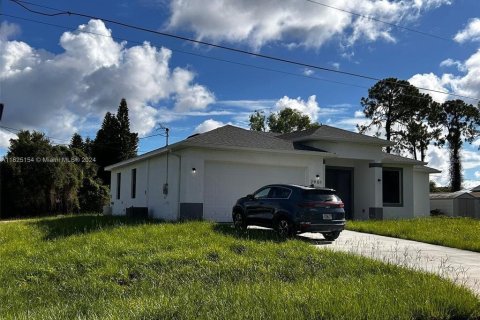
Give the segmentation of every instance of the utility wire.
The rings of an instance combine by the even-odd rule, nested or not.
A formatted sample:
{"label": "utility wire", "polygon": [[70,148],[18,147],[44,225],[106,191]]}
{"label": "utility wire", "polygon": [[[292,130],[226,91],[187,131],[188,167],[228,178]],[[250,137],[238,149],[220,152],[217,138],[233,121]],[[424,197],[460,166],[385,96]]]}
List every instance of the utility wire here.
{"label": "utility wire", "polygon": [[[182,54],[208,59],[215,61],[237,65],[275,73],[321,81],[331,83],[354,87],[365,89],[369,89],[369,87],[360,85],[327,79],[309,75],[296,73],[287,71],[269,68],[251,64],[244,63],[206,55],[191,52],[169,47],[170,50]],[[7,14],[0,14],[9,17],[26,21],[40,24],[72,31],[105,37],[120,41],[125,41],[142,45],[142,42],[130,39],[109,35],[83,30],[78,30],[74,28],[56,24],[47,23],[42,21],[25,18]],[[402,96],[410,97],[420,99],[429,99],[422,95],[412,95],[404,93],[401,93]]]}
{"label": "utility wire", "polygon": [[[178,53],[226,63],[272,72],[288,75],[332,83],[359,88],[368,89],[369,87],[356,84],[332,80],[324,78],[281,70],[259,66],[216,57],[173,48],[169,46],[169,50]],[[0,13],[0,15],[12,18],[30,22],[67,30],[72,31],[100,36],[114,39],[118,41],[125,41],[141,45],[143,44],[142,42],[126,38],[103,34],[95,32],[83,30],[77,30],[77,28],[68,27],[63,25],[54,24],[36,20],[3,13]]]}
{"label": "utility wire", "polygon": [[[260,70],[292,76],[305,78],[320,81],[365,89],[369,89],[369,87],[356,84],[332,80],[309,75],[291,72],[254,65],[211,56],[191,52],[169,47],[170,50],[178,53],[212,60],[220,62],[243,66]],[[125,41],[142,45],[142,42],[130,39],[109,35],[83,30],[77,30],[77,28],[68,27],[63,25],[53,24],[37,20],[1,13],[0,15],[34,23],[50,26],[66,30],[95,35],[114,39],[120,41]],[[429,99],[421,95],[410,95],[405,93],[401,93],[402,96],[410,97],[420,99]],[[471,98],[472,100],[476,100],[475,98]]]}
{"label": "utility wire", "polygon": [[[343,71],[302,62],[274,56],[252,52],[245,50],[207,42],[186,37],[170,33],[158,31],[130,24],[115,20],[105,18],[98,16],[71,11],[62,11],[56,8],[50,8],[48,9],[60,11],[54,14],[34,10],[23,4],[24,3],[31,5],[40,6],[38,5],[27,1],[11,0],[10,1],[20,6],[26,10],[33,13],[46,16],[59,16],[63,15],[84,17],[84,18],[101,20],[124,27],[158,35],[184,41],[238,53],[265,59],[308,68],[339,74],[376,81],[383,80],[379,78],[367,75],[351,72]],[[447,92],[439,90],[431,89],[415,86],[417,89],[425,91],[443,94],[461,98],[479,101],[480,98],[466,96]],[[402,86],[404,85],[398,84],[396,84]]]}
{"label": "utility wire", "polygon": [[[22,131],[27,131],[29,130],[14,128],[1,125],[0,124],[0,129],[2,129],[6,131],[11,133],[16,134]],[[66,139],[57,138],[45,135],[44,135],[46,139],[47,138],[51,140],[66,141],[70,142],[70,140]],[[153,134],[155,135],[151,135],[143,137],[139,137],[138,139],[145,139],[157,136],[166,136],[162,134]],[[109,148],[116,149],[106,144],[97,144],[99,143],[95,144],[100,146]],[[56,145],[69,146],[69,144],[65,143],[56,143]]]}
{"label": "utility wire", "polygon": [[359,17],[374,21],[391,26],[396,28],[405,30],[411,32],[438,39],[448,41],[452,41],[452,39],[419,30],[403,26],[390,22],[376,18],[375,17],[366,15],[336,7],[318,1],[312,0],[305,0],[308,2],[328,8],[342,12],[348,14]]}

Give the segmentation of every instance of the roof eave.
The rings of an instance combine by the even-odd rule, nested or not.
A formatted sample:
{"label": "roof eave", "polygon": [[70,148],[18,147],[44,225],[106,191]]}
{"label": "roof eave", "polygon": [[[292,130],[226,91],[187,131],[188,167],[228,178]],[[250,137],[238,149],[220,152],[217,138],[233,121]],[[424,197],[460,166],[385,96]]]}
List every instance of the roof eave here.
{"label": "roof eave", "polygon": [[309,137],[298,137],[300,138],[289,139],[290,141],[294,142],[298,142],[319,141],[337,142],[341,143],[350,142],[362,144],[374,145],[384,147],[390,146],[394,146],[396,144],[395,143],[388,141],[380,139],[377,139],[380,141],[368,141],[354,142],[350,140],[346,139],[326,138],[316,138],[308,136]]}
{"label": "roof eave", "polygon": [[415,165],[414,167],[414,171],[421,172],[425,172],[431,174],[437,174],[442,172],[443,171],[433,168],[423,165]]}
{"label": "roof eave", "polygon": [[166,147],[160,148],[143,154],[136,157],[125,160],[105,167],[104,169],[105,171],[109,171],[135,163],[139,161],[145,160],[166,153],[166,152],[175,150],[179,148],[184,144],[180,142],[179,142]]}
{"label": "roof eave", "polygon": [[237,150],[244,151],[253,151],[258,152],[277,153],[289,154],[310,155],[320,155],[325,158],[333,158],[338,156],[334,153],[317,151],[293,150],[273,149],[257,148],[230,146],[216,145],[212,144],[207,146],[205,145],[197,145],[199,144],[185,142],[181,146],[188,147],[206,149],[226,150],[233,151]]}

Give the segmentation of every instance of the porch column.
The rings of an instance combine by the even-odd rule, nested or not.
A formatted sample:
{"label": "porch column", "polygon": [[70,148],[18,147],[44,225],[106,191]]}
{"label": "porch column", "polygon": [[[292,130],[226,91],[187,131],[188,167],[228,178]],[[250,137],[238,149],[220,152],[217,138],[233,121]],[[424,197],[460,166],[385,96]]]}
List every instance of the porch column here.
{"label": "porch column", "polygon": [[383,219],[383,183],[382,178],[383,180],[382,169],[382,163],[378,162],[369,163],[370,177],[370,182],[369,184],[371,188],[370,199],[369,215],[369,219],[379,219],[379,220]]}

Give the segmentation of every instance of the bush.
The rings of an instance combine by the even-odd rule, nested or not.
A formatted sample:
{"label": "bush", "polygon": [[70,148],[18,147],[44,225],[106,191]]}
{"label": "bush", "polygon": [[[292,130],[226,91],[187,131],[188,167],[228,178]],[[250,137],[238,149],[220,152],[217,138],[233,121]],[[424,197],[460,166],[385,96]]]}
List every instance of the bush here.
{"label": "bush", "polygon": [[435,216],[443,216],[447,215],[440,210],[440,209],[434,209],[430,211],[430,216],[434,217]]}

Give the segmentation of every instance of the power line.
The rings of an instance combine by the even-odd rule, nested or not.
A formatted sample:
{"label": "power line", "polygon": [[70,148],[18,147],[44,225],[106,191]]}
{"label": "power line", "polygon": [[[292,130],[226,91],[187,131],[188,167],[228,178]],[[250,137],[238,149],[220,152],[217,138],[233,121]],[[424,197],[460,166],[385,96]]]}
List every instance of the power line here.
{"label": "power line", "polygon": [[[184,41],[207,46],[233,52],[252,56],[265,59],[308,68],[344,75],[370,80],[379,81],[383,79],[372,76],[351,72],[343,71],[302,62],[274,56],[252,52],[245,50],[207,42],[186,37],[170,33],[158,31],[125,23],[120,21],[109,19],[98,16],[71,11],[63,11],[59,9],[49,7],[49,9],[59,11],[58,13],[52,14],[34,10],[22,3],[47,8],[31,2],[16,0],[9,0],[12,2],[20,6],[26,10],[33,13],[50,17],[64,15],[73,16],[71,15],[92,19],[101,20],[124,27],[158,35]],[[479,101],[480,99],[447,92],[439,90],[431,89],[415,86],[417,89],[425,91],[443,94],[461,98]]]}
{"label": "power line", "polygon": [[396,28],[405,30],[411,32],[438,39],[448,41],[452,41],[452,39],[419,30],[403,26],[373,17],[344,9],[332,6],[318,1],[312,0],[305,0],[308,2],[328,8],[335,10],[352,15],[370,20],[374,21],[391,26]]}
{"label": "power line", "polygon": [[[1,125],[0,124],[0,129],[4,129],[4,130],[13,134],[17,134],[22,131],[27,131],[29,130],[14,128]],[[70,140],[66,139],[57,138],[45,135],[44,136],[44,137],[51,140],[66,141],[70,142]],[[139,137],[138,139],[145,139],[157,136],[165,136],[162,134],[153,134],[155,135],[151,135],[143,137]],[[62,143],[55,143],[58,145],[68,146],[70,144]],[[100,144],[96,144],[99,145],[103,147],[110,147],[112,146],[104,144]]]}
{"label": "power line", "polygon": [[[291,72],[254,65],[211,56],[191,52],[169,47],[171,51],[179,53],[216,61],[226,63],[252,68],[260,70],[298,77],[343,85],[365,89],[369,89],[369,87],[356,84],[332,80],[309,75]],[[40,24],[72,31],[77,31],[81,33],[91,34],[114,39],[120,41],[125,41],[142,45],[142,42],[130,39],[109,35],[83,30],[78,30],[74,28],[56,24],[47,23],[45,22],[7,14],[2,14],[5,16],[26,21]],[[419,99],[428,99],[427,97],[402,93],[400,95]],[[146,138],[144,137],[139,139]]]}
{"label": "power line", "polygon": [[[369,87],[356,84],[322,78],[314,76],[270,68],[260,66],[236,61],[201,54],[170,47],[168,48],[172,51],[178,53],[226,63],[262,70],[272,72],[315,80],[359,88],[368,89]],[[103,34],[95,32],[83,30],[77,30],[77,28],[69,27],[62,25],[54,24],[32,19],[17,16],[3,13],[0,13],[0,15],[12,18],[35,23],[58,28],[71,31],[76,31],[82,33],[91,34],[114,39],[120,41],[125,41],[141,45],[143,44],[142,42],[126,38]]]}

